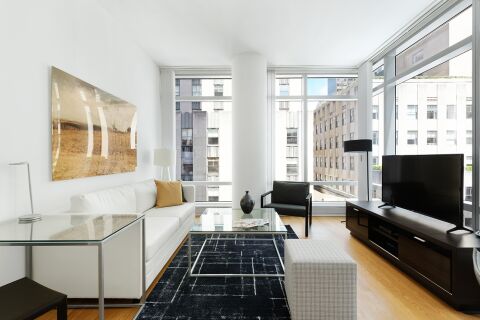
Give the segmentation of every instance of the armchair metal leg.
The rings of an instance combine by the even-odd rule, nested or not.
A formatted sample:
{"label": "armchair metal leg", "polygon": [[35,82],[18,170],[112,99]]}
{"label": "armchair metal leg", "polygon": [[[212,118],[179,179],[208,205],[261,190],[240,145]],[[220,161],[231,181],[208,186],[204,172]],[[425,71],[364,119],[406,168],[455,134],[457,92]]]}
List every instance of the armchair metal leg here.
{"label": "armchair metal leg", "polygon": [[305,218],[305,237],[308,237],[309,229],[309,217],[308,217],[309,215],[307,211]]}

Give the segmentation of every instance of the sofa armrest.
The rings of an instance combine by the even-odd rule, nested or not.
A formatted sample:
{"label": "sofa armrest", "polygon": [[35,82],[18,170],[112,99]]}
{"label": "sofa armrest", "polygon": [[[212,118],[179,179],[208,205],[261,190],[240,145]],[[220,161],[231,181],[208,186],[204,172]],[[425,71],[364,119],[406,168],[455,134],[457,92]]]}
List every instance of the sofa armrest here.
{"label": "sofa armrest", "polygon": [[194,203],[195,201],[195,186],[191,185],[182,185],[183,194],[186,201],[189,202]]}

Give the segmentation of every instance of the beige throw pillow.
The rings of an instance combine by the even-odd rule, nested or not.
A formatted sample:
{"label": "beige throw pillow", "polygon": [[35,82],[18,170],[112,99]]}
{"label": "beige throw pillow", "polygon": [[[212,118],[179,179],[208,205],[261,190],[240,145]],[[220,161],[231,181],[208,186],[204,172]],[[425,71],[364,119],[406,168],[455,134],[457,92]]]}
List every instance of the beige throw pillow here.
{"label": "beige throw pillow", "polygon": [[178,205],[182,205],[182,186],[180,181],[155,181],[157,189],[157,194],[156,207],[160,208],[161,207],[165,207]]}

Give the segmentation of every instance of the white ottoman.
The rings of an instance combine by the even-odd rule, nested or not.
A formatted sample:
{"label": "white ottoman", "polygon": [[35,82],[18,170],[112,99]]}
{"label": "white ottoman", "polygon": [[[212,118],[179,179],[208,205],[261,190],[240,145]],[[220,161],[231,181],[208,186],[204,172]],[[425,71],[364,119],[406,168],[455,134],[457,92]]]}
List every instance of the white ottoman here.
{"label": "white ottoman", "polygon": [[356,319],[357,311],[357,269],[355,261],[339,247],[326,240],[285,240],[285,287],[292,320],[349,319]]}

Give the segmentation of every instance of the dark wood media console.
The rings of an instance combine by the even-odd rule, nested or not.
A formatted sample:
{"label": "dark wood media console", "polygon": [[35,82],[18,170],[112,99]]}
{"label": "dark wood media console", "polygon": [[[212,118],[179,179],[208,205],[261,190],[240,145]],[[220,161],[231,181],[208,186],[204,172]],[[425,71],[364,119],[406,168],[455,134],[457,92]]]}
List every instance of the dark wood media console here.
{"label": "dark wood media console", "polygon": [[377,208],[383,202],[369,201],[346,202],[346,226],[353,235],[438,296],[458,310],[473,312],[480,312],[480,287],[474,274],[472,257],[473,251],[480,247],[480,239],[471,233],[453,234],[447,234],[446,231],[451,228],[450,224],[427,217],[411,211],[399,208]]}

